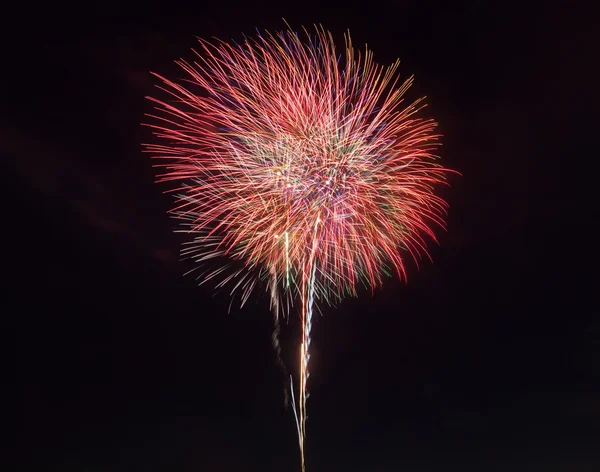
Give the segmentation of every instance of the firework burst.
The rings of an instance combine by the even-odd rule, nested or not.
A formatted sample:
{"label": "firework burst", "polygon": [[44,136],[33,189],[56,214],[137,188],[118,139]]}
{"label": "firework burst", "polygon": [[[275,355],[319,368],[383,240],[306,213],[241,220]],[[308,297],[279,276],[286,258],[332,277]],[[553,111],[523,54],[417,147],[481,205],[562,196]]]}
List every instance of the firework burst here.
{"label": "firework burst", "polygon": [[222,256],[241,262],[244,268],[227,271],[228,263],[203,274],[203,280],[212,280],[221,275],[220,286],[230,282],[245,302],[259,280],[264,280],[270,291],[275,318],[288,311],[294,299],[299,299],[302,334],[297,398],[292,395],[304,470],[304,446],[310,333],[315,299],[330,302],[355,294],[360,283],[373,288],[381,283],[383,276],[395,271],[401,279],[406,277],[405,262],[427,254],[425,237],[435,239],[433,226],[442,226],[446,203],[434,193],[436,184],[444,183],[448,171],[438,164],[434,153],[439,144],[435,121],[416,116],[423,105],[422,99],[405,105],[402,98],[414,79],[399,81],[397,62],[387,68],[376,64],[369,49],[362,54],[354,49],[347,34],[344,58],[338,57],[332,36],[319,26],[313,35],[306,30],[303,36],[291,31],[262,35],[236,43],[200,41],[201,48],[194,62],[177,61],[187,75],[187,81],[178,83],[159,76],[161,87],[173,100],[150,99],[156,104],[152,127],[158,143],[145,146],[163,169],[159,181],[176,181],[177,203],[173,211],[182,224],[182,230],[194,236],[182,253],[200,263]]}

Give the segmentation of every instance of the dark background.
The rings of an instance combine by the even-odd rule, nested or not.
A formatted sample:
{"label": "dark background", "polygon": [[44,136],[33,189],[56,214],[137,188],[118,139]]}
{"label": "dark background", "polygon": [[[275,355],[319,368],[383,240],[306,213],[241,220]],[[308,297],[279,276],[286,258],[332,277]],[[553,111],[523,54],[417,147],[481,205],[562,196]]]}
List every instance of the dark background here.
{"label": "dark background", "polygon": [[[149,70],[180,78],[172,60],[190,56],[195,36],[239,39],[243,33],[284,28],[283,17],[295,28],[321,22],[340,41],[348,27],[357,46],[368,43],[380,63],[402,58],[401,74],[417,76],[409,97],[428,94],[429,113],[441,122],[444,164],[463,173],[444,194],[451,205],[447,233],[440,234],[441,247],[431,246],[434,264],[410,265],[408,286],[392,280],[373,296],[366,292],[323,313],[314,326],[307,448],[308,471],[600,471],[600,321],[597,301],[595,184],[597,107],[593,102],[596,28],[592,14],[573,2],[551,3],[397,1],[328,5],[172,2],[131,5],[115,2],[43,7],[25,3],[3,21],[18,32],[4,42],[0,150],[5,157],[4,182],[12,194],[4,213],[4,336],[8,374],[17,370],[17,398],[2,402],[15,423],[3,445],[17,453],[17,470],[98,471],[298,471],[299,463],[292,412],[283,408],[283,382],[271,346],[272,325],[266,296],[256,297],[248,307],[227,313],[230,298],[181,275],[189,267],[177,261],[180,240],[166,214],[172,198],[153,182],[153,170],[139,143],[150,138],[140,124],[151,106],[143,97],[156,92]],[[284,331],[284,351],[298,349],[293,326]]]}

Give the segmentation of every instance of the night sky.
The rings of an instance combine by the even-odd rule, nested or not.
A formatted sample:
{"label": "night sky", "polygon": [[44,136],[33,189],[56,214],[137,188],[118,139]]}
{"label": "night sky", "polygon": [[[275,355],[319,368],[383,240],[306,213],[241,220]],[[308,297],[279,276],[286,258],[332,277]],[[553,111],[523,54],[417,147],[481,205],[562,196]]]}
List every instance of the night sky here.
{"label": "night sky", "polygon": [[[442,193],[451,205],[447,230],[430,248],[434,263],[409,264],[407,285],[393,278],[372,295],[367,290],[333,308],[324,308],[313,329],[307,449],[307,472],[542,471],[600,471],[600,319],[597,298],[597,212],[588,208],[597,198],[593,177],[597,159],[597,105],[592,104],[595,26],[591,15],[568,1],[559,6],[524,7],[518,3],[465,1],[436,3],[412,1],[352,2],[329,7],[296,4],[147,2],[133,8],[112,1],[79,9],[51,5],[33,15],[26,4],[14,19],[24,24],[5,47],[0,128],[0,151],[4,158],[4,182],[11,194],[4,213],[4,326],[7,372],[16,372],[17,398],[3,404],[17,420],[5,445],[17,453],[17,466],[6,470],[185,472],[300,471],[293,412],[284,408],[283,379],[271,345],[272,321],[266,294],[257,293],[246,308],[229,311],[229,297],[182,275],[190,266],[179,259],[180,236],[166,213],[173,199],[155,182],[150,160],[140,147],[152,137],[140,124],[152,106],[144,97],[157,91],[149,70],[171,77],[183,77],[172,61],[190,56],[196,36],[240,39],[242,33],[285,28],[282,16],[295,28],[321,22],[341,44],[348,27],[357,46],[368,44],[380,64],[401,59],[400,73],[417,77],[409,98],[428,95],[428,113],[441,123],[444,165],[461,172]],[[298,346],[297,321],[292,320],[283,332],[284,356],[291,356]]]}

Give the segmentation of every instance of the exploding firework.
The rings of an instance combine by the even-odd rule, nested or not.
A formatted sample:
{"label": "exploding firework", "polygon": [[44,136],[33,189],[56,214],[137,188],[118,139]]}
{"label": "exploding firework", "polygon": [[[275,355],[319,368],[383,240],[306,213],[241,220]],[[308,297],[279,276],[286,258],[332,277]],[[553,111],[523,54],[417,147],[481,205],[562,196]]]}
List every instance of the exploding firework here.
{"label": "exploding firework", "polygon": [[189,80],[178,83],[159,76],[161,87],[173,100],[150,99],[156,104],[152,127],[158,143],[145,146],[164,170],[159,181],[173,181],[177,202],[173,211],[184,231],[193,235],[182,252],[200,265],[216,258],[232,260],[203,274],[202,280],[219,280],[218,285],[232,284],[232,293],[240,293],[242,305],[261,279],[269,289],[276,322],[297,300],[302,325],[297,396],[292,395],[303,468],[310,337],[314,305],[319,301],[330,303],[355,293],[360,284],[373,288],[392,272],[405,279],[407,261],[427,254],[425,237],[435,239],[433,227],[443,225],[446,203],[434,193],[436,185],[445,182],[448,170],[440,166],[434,153],[440,143],[435,121],[417,116],[424,105],[422,99],[405,105],[402,98],[414,79],[399,81],[397,62],[386,68],[375,63],[369,50],[359,53],[346,35],[345,57],[338,57],[331,34],[319,26],[314,34],[286,31],[273,35],[268,33],[237,43],[200,41],[201,48],[194,62],[177,61]]}

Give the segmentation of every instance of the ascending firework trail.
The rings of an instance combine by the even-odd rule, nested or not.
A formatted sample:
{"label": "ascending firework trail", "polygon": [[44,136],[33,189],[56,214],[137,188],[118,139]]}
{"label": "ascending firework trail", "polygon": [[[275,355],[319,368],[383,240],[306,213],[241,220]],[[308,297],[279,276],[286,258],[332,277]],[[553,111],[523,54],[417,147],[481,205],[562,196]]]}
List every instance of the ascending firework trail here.
{"label": "ascending firework trail", "polygon": [[[426,253],[425,235],[435,240],[432,226],[443,226],[446,203],[434,193],[436,185],[445,182],[448,170],[437,164],[434,153],[439,144],[435,121],[417,117],[424,105],[422,99],[406,105],[402,98],[412,82],[412,77],[400,83],[397,72],[399,61],[387,68],[374,64],[371,51],[357,52],[346,35],[345,57],[337,57],[331,34],[317,26],[315,33],[284,31],[275,35],[268,33],[237,43],[201,41],[194,63],[181,60],[176,63],[187,73],[187,81],[175,82],[160,76],[162,90],[171,98],[153,99],[155,111],[150,120],[156,142],[144,146],[163,170],[158,181],[173,181],[177,202],[172,211],[182,224],[181,231],[194,235],[181,252],[202,266],[209,260],[229,258],[230,262],[202,273],[201,280],[219,280],[217,287],[232,284],[232,293],[240,293],[242,305],[260,280],[269,288],[276,326],[273,344],[279,353],[279,318],[287,315],[296,299],[302,325],[297,391],[291,390],[304,471],[307,386],[313,312],[318,301],[336,302],[346,295],[355,295],[359,282],[374,287],[381,284],[383,275],[395,271],[401,279],[406,277],[405,262]],[[243,269],[233,267],[234,261],[242,261]]]}

